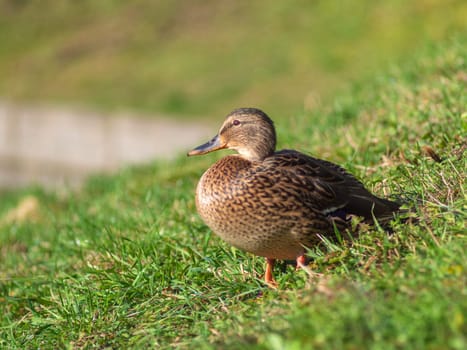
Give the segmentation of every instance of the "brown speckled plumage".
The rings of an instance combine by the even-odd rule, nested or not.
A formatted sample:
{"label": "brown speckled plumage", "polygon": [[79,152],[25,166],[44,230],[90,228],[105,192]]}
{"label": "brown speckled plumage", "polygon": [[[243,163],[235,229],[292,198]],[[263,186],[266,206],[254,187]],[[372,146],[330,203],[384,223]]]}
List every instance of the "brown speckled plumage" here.
{"label": "brown speckled plumage", "polygon": [[236,149],[239,154],[226,156],[217,162],[203,174],[196,189],[196,204],[198,212],[207,225],[224,240],[237,248],[268,258],[268,269],[266,275],[266,282],[273,283],[271,271],[275,259],[303,259],[306,247],[311,247],[319,241],[319,235],[326,236],[334,235],[335,227],[343,231],[348,223],[345,216],[350,214],[361,216],[371,222],[374,217],[384,220],[389,219],[398,208],[398,204],[372,195],[358,180],[339,166],[329,162],[311,157],[293,150],[275,151],[276,136],[273,123],[264,112],[252,108],[235,110],[228,115],[217,136],[209,142],[191,151],[189,155],[203,154],[222,148]]}

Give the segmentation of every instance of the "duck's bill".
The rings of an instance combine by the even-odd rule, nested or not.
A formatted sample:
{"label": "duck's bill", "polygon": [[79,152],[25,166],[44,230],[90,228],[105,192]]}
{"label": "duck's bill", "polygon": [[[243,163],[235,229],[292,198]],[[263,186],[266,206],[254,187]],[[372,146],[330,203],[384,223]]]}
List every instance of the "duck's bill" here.
{"label": "duck's bill", "polygon": [[226,146],[222,144],[221,143],[218,135],[216,135],[213,139],[206,143],[199,146],[188,152],[188,156],[200,155],[215,151],[221,149],[225,148]]}

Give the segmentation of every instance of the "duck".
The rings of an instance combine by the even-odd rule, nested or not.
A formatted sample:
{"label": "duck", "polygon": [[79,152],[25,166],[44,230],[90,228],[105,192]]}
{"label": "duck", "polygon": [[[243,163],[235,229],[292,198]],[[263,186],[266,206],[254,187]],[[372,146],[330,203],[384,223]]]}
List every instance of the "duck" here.
{"label": "duck", "polygon": [[195,200],[197,212],[208,227],[225,242],[241,250],[266,258],[264,281],[268,286],[278,286],[272,274],[276,260],[295,260],[298,268],[305,266],[307,250],[321,242],[323,237],[336,238],[336,232],[349,232],[351,216],[357,216],[370,223],[390,221],[401,207],[399,203],[376,196],[364,187],[363,183],[339,165],[293,150],[276,150],[276,130],[272,119],[262,110],[255,108],[238,108],[228,114],[215,137],[188,152],[187,156],[197,156],[224,149],[234,150],[238,154],[229,154],[214,163],[201,177],[197,185]]}

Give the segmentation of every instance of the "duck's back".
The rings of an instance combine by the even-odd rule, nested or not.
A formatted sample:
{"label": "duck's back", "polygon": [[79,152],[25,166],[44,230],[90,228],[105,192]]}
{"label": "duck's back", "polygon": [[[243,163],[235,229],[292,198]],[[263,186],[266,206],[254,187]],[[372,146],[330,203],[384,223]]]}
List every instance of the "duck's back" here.
{"label": "duck's back", "polygon": [[293,150],[283,150],[275,153],[272,157],[266,159],[264,163],[281,173],[281,177],[290,181],[294,181],[303,188],[302,199],[324,214],[331,214],[338,209],[348,214],[361,216],[371,221],[375,218],[382,219],[388,217],[392,217],[394,212],[398,210],[399,204],[376,196],[369,192],[361,182],[339,165],[323,160],[315,158]]}

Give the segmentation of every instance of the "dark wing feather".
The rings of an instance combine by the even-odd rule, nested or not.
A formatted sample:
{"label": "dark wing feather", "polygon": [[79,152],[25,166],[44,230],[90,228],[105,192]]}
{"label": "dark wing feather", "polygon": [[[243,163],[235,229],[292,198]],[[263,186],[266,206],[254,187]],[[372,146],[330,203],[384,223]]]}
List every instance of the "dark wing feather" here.
{"label": "dark wing feather", "polygon": [[263,166],[273,167],[275,172],[280,172],[282,178],[303,189],[301,195],[304,201],[325,215],[331,214],[336,211],[343,210],[347,213],[365,217],[370,220],[374,217],[384,219],[390,217],[399,208],[399,204],[376,196],[370,193],[361,182],[343,168],[333,163],[311,157],[293,150],[283,150],[276,153],[272,156],[264,159]]}

